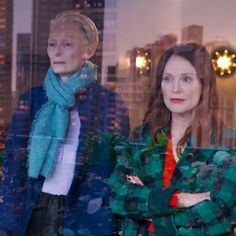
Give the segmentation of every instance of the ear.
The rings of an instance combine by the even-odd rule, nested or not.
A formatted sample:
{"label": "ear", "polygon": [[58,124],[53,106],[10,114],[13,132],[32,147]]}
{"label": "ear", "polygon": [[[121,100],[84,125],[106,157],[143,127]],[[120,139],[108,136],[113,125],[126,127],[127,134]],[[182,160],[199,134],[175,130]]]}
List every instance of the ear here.
{"label": "ear", "polygon": [[89,59],[95,54],[96,48],[95,44],[91,44],[87,46],[84,53],[84,59],[87,60]]}

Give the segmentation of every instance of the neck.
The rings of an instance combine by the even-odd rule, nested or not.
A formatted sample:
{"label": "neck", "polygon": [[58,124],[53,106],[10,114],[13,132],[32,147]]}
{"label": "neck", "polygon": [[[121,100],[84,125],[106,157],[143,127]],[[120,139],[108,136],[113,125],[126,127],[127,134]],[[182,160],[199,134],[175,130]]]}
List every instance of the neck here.
{"label": "neck", "polygon": [[66,83],[68,81],[69,77],[70,76],[62,76],[61,74],[60,78],[63,83]]}
{"label": "neck", "polygon": [[176,146],[177,144],[184,135],[186,130],[189,126],[191,122],[192,118],[192,115],[190,114],[186,114],[184,115],[180,114],[172,113],[171,127],[172,141]]}
{"label": "neck", "polygon": [[[171,129],[171,137],[173,154],[176,161],[177,162],[178,162],[180,153],[177,153],[178,145],[179,142],[184,135],[186,130],[189,126],[191,122],[192,118],[192,115],[190,114],[173,114],[172,112]],[[184,148],[178,147],[182,149]],[[185,144],[184,145],[185,147]],[[182,151],[181,152],[182,154]]]}

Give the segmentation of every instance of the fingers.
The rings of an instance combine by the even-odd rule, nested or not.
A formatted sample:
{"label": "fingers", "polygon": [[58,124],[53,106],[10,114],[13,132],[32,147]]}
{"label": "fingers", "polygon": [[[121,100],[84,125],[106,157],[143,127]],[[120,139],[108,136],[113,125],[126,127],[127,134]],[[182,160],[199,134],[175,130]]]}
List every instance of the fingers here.
{"label": "fingers", "polygon": [[210,196],[210,192],[206,192],[204,193],[203,193],[205,197],[205,200],[211,200]]}
{"label": "fingers", "polygon": [[133,176],[127,175],[126,177],[128,182],[129,182],[133,184],[141,185],[142,187],[144,185],[142,181],[140,180],[138,176]]}
{"label": "fingers", "polygon": [[206,200],[210,200],[210,192],[196,193],[186,193],[182,192],[177,194],[177,207],[181,207],[185,208],[190,207],[202,201]]}

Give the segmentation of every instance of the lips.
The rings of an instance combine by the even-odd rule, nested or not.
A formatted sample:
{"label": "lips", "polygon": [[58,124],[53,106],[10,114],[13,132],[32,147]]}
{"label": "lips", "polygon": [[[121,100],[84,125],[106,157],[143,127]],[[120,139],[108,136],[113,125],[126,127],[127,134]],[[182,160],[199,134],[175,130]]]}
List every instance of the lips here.
{"label": "lips", "polygon": [[55,61],[57,62],[53,62],[53,64],[58,65],[59,64],[60,65],[61,64],[65,64],[65,62],[61,61]]}
{"label": "lips", "polygon": [[181,98],[172,98],[170,99],[171,103],[178,104],[183,103],[185,100]]}

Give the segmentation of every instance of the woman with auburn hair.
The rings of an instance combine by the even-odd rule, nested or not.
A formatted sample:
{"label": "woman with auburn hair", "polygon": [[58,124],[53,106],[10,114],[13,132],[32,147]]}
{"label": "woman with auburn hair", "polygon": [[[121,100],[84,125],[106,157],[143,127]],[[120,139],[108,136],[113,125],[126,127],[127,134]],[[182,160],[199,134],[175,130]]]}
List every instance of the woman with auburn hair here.
{"label": "woman with auburn hair", "polygon": [[159,236],[189,235],[193,236],[220,235],[233,235],[233,229],[232,225],[236,216],[236,167],[234,131],[225,128],[218,116],[218,101],[216,89],[216,80],[210,57],[207,51],[203,46],[193,43],[175,45],[168,49],[161,57],[157,67],[157,76],[152,89],[147,111],[142,125],[133,131],[128,141],[117,146],[118,158],[115,170],[109,180],[109,185],[112,192],[111,205],[113,212],[121,216],[122,235],[154,235]]}

